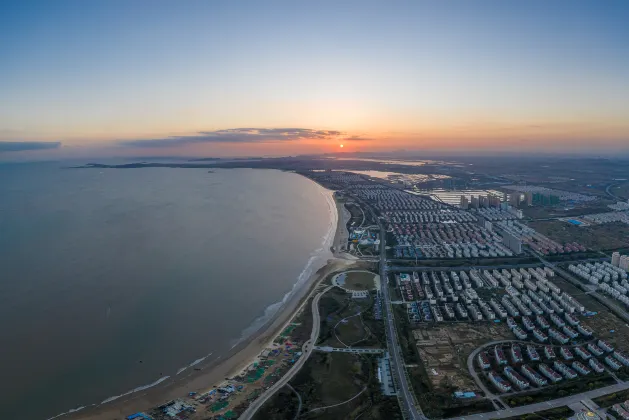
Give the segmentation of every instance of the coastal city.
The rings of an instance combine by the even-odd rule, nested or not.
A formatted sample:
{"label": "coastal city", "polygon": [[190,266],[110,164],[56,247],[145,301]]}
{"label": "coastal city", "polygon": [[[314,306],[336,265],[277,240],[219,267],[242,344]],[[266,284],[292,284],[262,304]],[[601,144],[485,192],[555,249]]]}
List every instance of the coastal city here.
{"label": "coastal city", "polygon": [[629,420],[629,0],[228,1],[2,0],[0,23],[0,325],[4,326],[0,351],[0,420]]}
{"label": "coastal city", "polygon": [[[209,389],[193,389],[152,409],[128,414],[126,419],[224,419],[349,418],[398,419],[519,419],[524,418],[629,419],[629,181],[618,174],[594,182],[569,168],[531,174],[527,167],[501,174],[494,167],[476,162],[473,172],[465,162],[387,160],[327,157],[274,159],[213,164],[216,168],[245,167],[286,170],[307,177],[334,194],[339,224],[329,248],[333,256],[312,282],[308,293],[268,341],[258,340],[263,350],[246,365]],[[609,171],[627,170],[608,166]]]}

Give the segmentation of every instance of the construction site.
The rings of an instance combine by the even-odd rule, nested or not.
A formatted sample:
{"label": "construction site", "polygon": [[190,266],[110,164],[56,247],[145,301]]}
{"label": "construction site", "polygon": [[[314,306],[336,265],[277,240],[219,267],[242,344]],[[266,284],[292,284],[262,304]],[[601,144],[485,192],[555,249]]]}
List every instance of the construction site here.
{"label": "construction site", "polygon": [[480,393],[473,379],[469,375],[467,367],[467,358],[472,351],[486,342],[510,339],[512,336],[505,324],[484,323],[482,324],[459,324],[441,325],[433,327],[423,327],[413,330],[413,334],[421,362],[431,386],[435,392],[452,392],[452,388],[460,391]]}

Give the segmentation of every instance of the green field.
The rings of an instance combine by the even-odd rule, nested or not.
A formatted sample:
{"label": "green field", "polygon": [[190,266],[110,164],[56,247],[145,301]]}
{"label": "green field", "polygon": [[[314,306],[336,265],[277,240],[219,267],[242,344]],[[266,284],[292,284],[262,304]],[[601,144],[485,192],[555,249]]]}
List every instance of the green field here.
{"label": "green field", "polygon": [[358,291],[369,290],[374,289],[375,285],[374,280],[375,274],[370,272],[362,271],[351,271],[346,273],[345,282],[343,287],[348,290],[354,290]]}

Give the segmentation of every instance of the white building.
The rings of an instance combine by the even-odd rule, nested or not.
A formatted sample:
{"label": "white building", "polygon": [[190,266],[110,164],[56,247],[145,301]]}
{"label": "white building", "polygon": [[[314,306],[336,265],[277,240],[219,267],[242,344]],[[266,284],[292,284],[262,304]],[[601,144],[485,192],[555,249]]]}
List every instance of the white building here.
{"label": "white building", "polygon": [[612,255],[611,264],[614,266],[618,267],[620,262],[620,253],[618,252],[614,252]]}

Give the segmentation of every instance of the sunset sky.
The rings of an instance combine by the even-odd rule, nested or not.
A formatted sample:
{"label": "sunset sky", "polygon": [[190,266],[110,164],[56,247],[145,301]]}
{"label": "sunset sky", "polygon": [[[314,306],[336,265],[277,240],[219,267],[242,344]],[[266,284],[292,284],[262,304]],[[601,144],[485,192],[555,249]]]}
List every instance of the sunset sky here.
{"label": "sunset sky", "polygon": [[377,151],[404,148],[409,150],[587,152],[614,153],[629,148],[629,2],[625,0],[593,1],[363,1],[123,1],[111,0],[49,1],[3,1],[0,12],[0,159],[17,156],[55,157],[181,155],[191,156],[274,155],[339,151]]}

